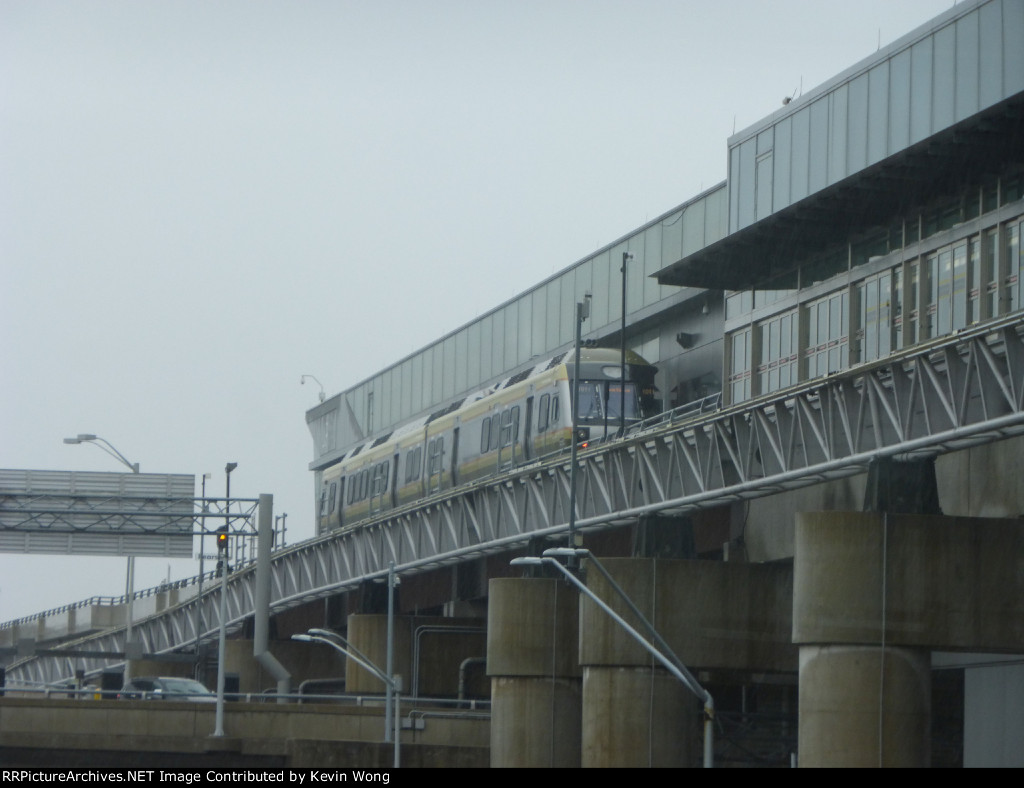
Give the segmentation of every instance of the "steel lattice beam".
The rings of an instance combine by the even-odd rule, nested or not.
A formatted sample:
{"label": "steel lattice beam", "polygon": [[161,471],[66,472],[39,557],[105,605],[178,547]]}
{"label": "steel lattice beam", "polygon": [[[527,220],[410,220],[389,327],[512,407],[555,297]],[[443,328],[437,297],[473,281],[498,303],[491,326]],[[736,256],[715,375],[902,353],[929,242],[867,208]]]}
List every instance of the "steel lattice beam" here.
{"label": "steel lattice beam", "polygon": [[[1017,316],[916,347],[838,375],[818,379],[712,414],[698,414],[678,424],[668,421],[614,443],[592,447],[580,453],[577,526],[582,529],[599,528],[654,512],[679,513],[773,493],[859,472],[876,456],[943,453],[1024,433],[1024,318]],[[278,611],[355,586],[370,577],[383,575],[392,560],[402,572],[455,563],[477,555],[504,551],[538,536],[561,534],[568,528],[569,466],[565,457],[515,469],[506,475],[443,494],[381,516],[372,521],[274,554],[271,609]],[[135,625],[147,653],[169,652],[195,642],[195,600]],[[99,670],[100,660],[38,657],[9,666],[8,679],[50,682],[71,674],[75,666]],[[229,583],[229,626],[236,629],[251,612],[255,572],[238,572]],[[68,648],[122,651],[124,631],[114,631],[68,644]],[[210,639],[218,626],[214,592],[200,599],[205,627],[200,639]]]}

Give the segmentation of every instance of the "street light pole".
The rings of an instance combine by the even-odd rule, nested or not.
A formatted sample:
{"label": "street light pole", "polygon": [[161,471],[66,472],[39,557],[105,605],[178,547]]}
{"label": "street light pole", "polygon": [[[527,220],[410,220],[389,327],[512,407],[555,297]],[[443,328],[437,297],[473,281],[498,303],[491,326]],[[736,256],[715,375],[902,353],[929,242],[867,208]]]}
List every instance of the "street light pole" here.
{"label": "street light pole", "polygon": [[621,348],[620,389],[620,437],[625,436],[626,369],[626,337],[627,293],[627,262],[635,259],[632,252],[623,252],[621,269],[622,277],[622,291],[620,344]]}
{"label": "street light pole", "polygon": [[[311,629],[305,634],[296,634],[290,639],[301,642],[318,642],[332,647],[365,669],[384,684],[394,695],[394,701],[395,711],[393,719],[393,737],[394,747],[393,764],[394,768],[400,768],[400,688],[394,676],[387,674],[364,654],[349,643],[338,633],[321,629]],[[387,726],[385,740],[388,741],[387,734],[391,726]],[[341,642],[341,646],[334,639]]]}
{"label": "street light pole", "polygon": [[[219,602],[218,668],[216,712],[214,737],[224,737],[224,707],[226,632],[226,608],[227,586],[229,570],[229,550],[224,550],[220,561],[221,565],[221,592]],[[226,478],[226,515],[230,514],[230,473],[237,468],[237,463],[227,463],[225,468]],[[230,516],[225,518],[225,526],[230,534]]]}
{"label": "street light pole", "polygon": [[[203,622],[202,611],[202,599],[205,565],[205,556],[204,558],[206,521],[204,517],[200,533],[199,573],[194,624],[196,635],[195,650],[196,660],[194,672],[194,678],[198,679],[200,663],[199,656]],[[209,506],[206,500],[206,481],[212,477],[212,473],[202,473],[202,510],[205,515],[209,510]]]}
{"label": "street light pole", "polygon": [[[133,627],[133,607],[135,559],[134,555],[127,556],[125,601],[126,609],[125,658],[123,678],[124,684],[131,680],[131,660],[129,654],[129,645],[132,641]],[[140,463],[132,463],[108,441],[94,434],[79,434],[73,438],[64,438],[63,443],[70,445],[76,445],[86,443],[96,446],[119,461],[130,469],[133,474],[140,474]]]}
{"label": "street light pole", "polygon": [[581,329],[583,321],[589,318],[591,293],[585,293],[584,301],[576,303],[575,347],[573,385],[573,394],[571,408],[572,438],[571,436],[569,523],[568,543],[570,548],[575,548],[576,497],[576,488],[578,428],[579,394],[580,390],[581,364]]}
{"label": "street light pole", "polygon": [[394,604],[395,568],[394,561],[389,561],[387,581],[388,585],[388,607],[386,661],[386,674],[392,678],[392,682],[386,684],[386,700],[385,741],[388,741],[388,733],[391,729],[391,715],[392,689],[394,674],[393,668],[394,652]]}

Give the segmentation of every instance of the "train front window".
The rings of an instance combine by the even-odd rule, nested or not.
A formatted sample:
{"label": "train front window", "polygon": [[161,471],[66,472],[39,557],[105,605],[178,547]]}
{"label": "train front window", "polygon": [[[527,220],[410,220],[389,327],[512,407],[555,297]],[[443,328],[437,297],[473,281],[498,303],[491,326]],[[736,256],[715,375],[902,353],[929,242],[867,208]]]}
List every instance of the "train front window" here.
{"label": "train front window", "polygon": [[590,381],[579,381],[579,402],[577,410],[577,417],[581,420],[599,420],[603,418],[602,402],[603,398],[603,384]]}
{"label": "train front window", "polygon": [[[619,382],[608,383],[607,414],[609,420],[619,419],[622,415],[623,387]],[[628,382],[625,387],[625,418],[630,419],[639,419],[639,412],[636,385]]]}
{"label": "train front window", "polygon": [[[611,382],[581,381],[579,388],[579,404],[578,417],[580,421],[600,421],[605,419],[612,421],[622,418],[623,385],[617,381]],[[628,382],[625,387],[625,417],[634,420],[639,418],[639,407],[636,384]]]}

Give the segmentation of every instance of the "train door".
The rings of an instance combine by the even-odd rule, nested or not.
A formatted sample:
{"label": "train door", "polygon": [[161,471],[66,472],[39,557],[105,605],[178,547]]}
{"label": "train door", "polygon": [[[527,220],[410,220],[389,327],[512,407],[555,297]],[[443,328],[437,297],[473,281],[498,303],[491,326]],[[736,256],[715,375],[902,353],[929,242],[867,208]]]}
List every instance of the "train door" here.
{"label": "train door", "polygon": [[429,440],[427,449],[427,490],[428,494],[441,490],[444,465],[444,436],[440,435]]}
{"label": "train door", "polygon": [[534,398],[531,385],[531,394],[527,397],[526,404],[526,411],[523,441],[523,452],[525,460],[531,460],[533,455],[531,435],[533,415]]}
{"label": "train door", "polygon": [[339,529],[345,525],[344,511],[345,499],[345,484],[346,478],[345,476],[341,476],[338,481],[339,486],[337,500],[337,525]]}
{"label": "train door", "polygon": [[390,502],[390,508],[396,508],[398,501],[399,475],[400,451],[397,447],[393,458],[391,479]]}
{"label": "train door", "polygon": [[384,507],[389,477],[389,462],[383,462],[371,466],[371,471],[369,497],[369,512],[374,513],[382,511]]}
{"label": "train door", "polygon": [[459,485],[458,470],[459,439],[460,433],[460,425],[458,419],[453,429],[450,471],[451,487]]}

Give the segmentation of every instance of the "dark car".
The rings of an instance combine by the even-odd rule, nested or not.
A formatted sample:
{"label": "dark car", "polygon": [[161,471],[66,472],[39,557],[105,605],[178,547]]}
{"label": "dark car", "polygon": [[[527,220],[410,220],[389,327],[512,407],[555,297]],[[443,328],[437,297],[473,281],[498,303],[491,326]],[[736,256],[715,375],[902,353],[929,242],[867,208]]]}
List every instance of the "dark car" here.
{"label": "dark car", "polygon": [[119,699],[157,699],[200,702],[216,702],[216,695],[199,682],[188,678],[168,677],[139,677],[131,680],[124,685],[118,696]]}

